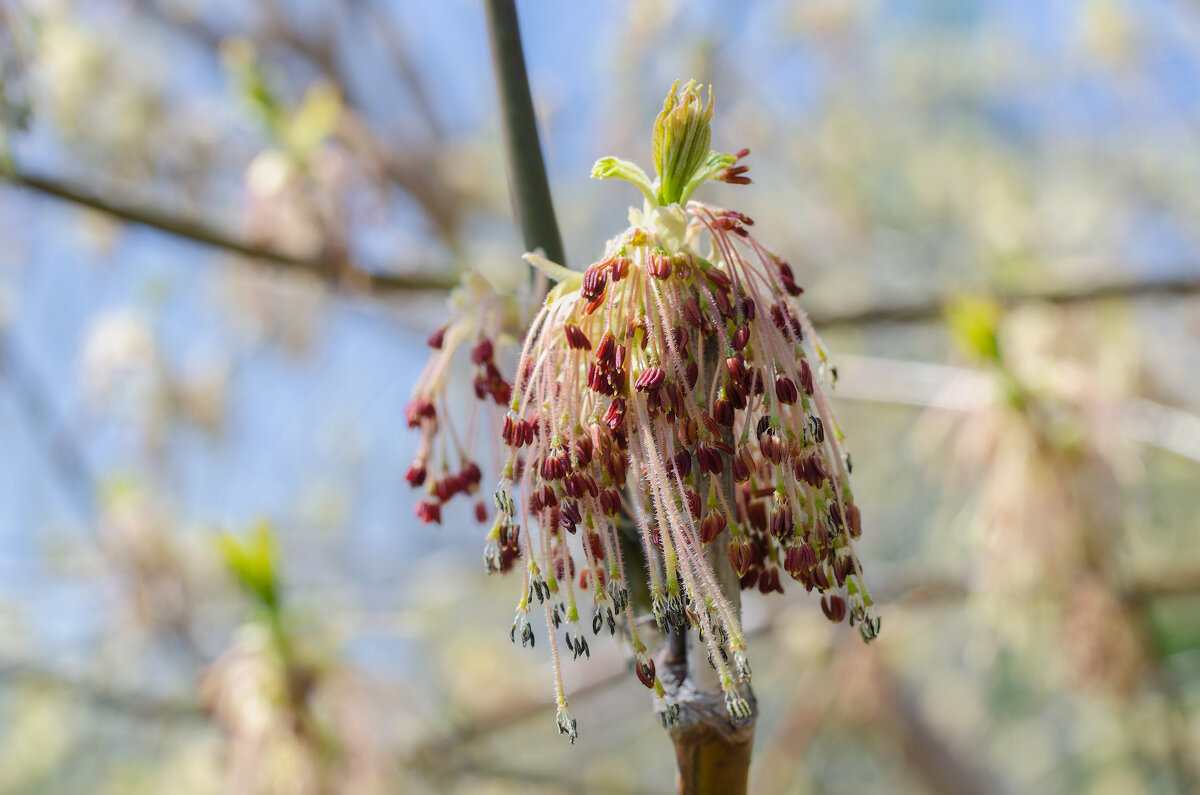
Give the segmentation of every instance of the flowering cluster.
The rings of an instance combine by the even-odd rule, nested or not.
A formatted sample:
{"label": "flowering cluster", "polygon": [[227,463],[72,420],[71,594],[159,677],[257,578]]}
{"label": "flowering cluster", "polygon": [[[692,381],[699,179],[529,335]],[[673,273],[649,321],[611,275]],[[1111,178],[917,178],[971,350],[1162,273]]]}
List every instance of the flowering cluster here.
{"label": "flowering cluster", "polygon": [[465,430],[461,435],[451,419],[455,415],[448,406],[447,392],[455,351],[468,346],[475,371],[473,382],[476,399],[493,409],[491,426],[498,427],[499,413],[511,400],[512,388],[495,363],[496,346],[510,305],[505,297],[496,293],[483,277],[473,274],[453,294],[451,304],[455,311],[449,321],[431,334],[427,342],[434,352],[417,381],[416,391],[407,408],[407,426],[420,429],[422,437],[416,456],[405,477],[412,487],[426,487],[428,497],[417,504],[417,515],[424,523],[440,523],[442,505],[460,493],[475,497],[475,516],[481,523],[488,520],[488,510],[485,501],[477,497],[483,472],[462,441],[475,439],[479,412],[473,403]]}
{"label": "flowering cluster", "polygon": [[592,176],[626,178],[647,197],[643,211],[630,210],[631,226],[608,243],[604,257],[579,274],[527,253],[526,259],[558,281],[525,336],[501,434],[508,451],[494,499],[498,512],[486,542],[485,562],[491,572],[521,568],[523,583],[511,635],[526,645],[535,643],[530,613],[536,603],[544,614],[555,665],[559,731],[576,736],[559,673],[559,630],[572,656],[591,655],[579,603],[583,593],[590,598],[592,634],[623,628],[633,646],[637,677],[660,698],[665,723],[675,714],[636,625],[629,596],[631,571],[621,551],[621,524],[630,520],[644,547],[653,615],[661,630],[698,631],[734,719],[750,714],[735,682],[749,680],[750,669],[736,609],[722,589],[716,563],[726,556],[742,587],[783,592],[783,573],[821,596],[822,609],[832,622],[849,618],[869,641],[878,631],[853,545],[862,531],[836,424],[821,385],[826,356],[810,324],[793,299],[802,292],[789,265],[754,239],[748,216],[687,199],[709,178],[745,185],[744,151],[735,155],[708,152],[708,106],[690,83],[677,98],[674,88],[655,127],[655,159],[660,177],[653,184],[635,164],[610,158],[598,162]]}

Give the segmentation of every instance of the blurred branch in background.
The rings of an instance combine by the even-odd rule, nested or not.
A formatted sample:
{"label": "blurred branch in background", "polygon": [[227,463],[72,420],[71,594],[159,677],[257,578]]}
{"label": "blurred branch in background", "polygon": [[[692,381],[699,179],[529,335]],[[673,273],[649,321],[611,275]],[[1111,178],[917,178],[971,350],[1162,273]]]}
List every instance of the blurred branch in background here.
{"label": "blurred branch in background", "polygon": [[69,501],[83,523],[90,525],[96,518],[96,479],[77,441],[58,413],[52,390],[46,386],[44,379],[24,353],[14,342],[11,332],[0,326],[0,381],[8,384],[27,420],[26,429],[39,439],[53,469]]}
{"label": "blurred branch in background", "polygon": [[14,185],[92,210],[122,221],[149,227],[165,233],[247,258],[251,262],[269,266],[297,269],[353,291],[380,293],[422,289],[447,289],[457,282],[451,268],[422,266],[410,274],[369,271],[350,263],[333,259],[300,257],[233,237],[200,221],[167,213],[149,206],[118,201],[56,179],[13,171],[0,171],[0,176]]}
{"label": "blurred branch in background", "polygon": [[[384,296],[414,290],[452,288],[458,281],[451,268],[426,264],[405,264],[394,272],[383,272],[329,259],[299,257],[235,238],[197,221],[164,213],[150,207],[103,198],[90,191],[56,179],[13,171],[0,174],[12,184],[93,210],[123,221],[148,227],[248,258],[249,263],[273,267],[294,268],[320,276],[331,284],[353,292]],[[1058,288],[1043,291],[995,292],[993,297],[1005,304],[1042,303],[1065,305],[1113,300],[1192,300],[1200,294],[1200,271],[1196,275],[1154,280],[1133,280],[1089,285],[1078,289]],[[940,318],[953,295],[940,295],[918,302],[894,305],[875,305],[845,310],[813,310],[808,316],[820,328],[931,322]]]}

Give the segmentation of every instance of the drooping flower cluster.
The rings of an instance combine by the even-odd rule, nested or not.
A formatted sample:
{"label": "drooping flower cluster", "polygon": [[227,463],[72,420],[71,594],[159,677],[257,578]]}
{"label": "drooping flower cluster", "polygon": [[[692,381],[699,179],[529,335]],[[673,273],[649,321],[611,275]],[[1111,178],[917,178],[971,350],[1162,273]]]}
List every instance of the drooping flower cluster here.
{"label": "drooping flower cluster", "polygon": [[469,449],[478,432],[479,406],[471,405],[466,427],[462,433],[450,419],[455,415],[448,403],[447,387],[453,373],[454,354],[461,347],[469,347],[474,370],[473,385],[475,398],[491,409],[489,425],[494,436],[499,420],[499,413],[511,400],[512,386],[501,374],[495,361],[496,350],[510,302],[497,292],[480,276],[472,274],[450,299],[455,312],[447,323],[433,332],[427,342],[434,352],[417,381],[417,389],[407,408],[407,423],[410,428],[420,428],[422,436],[416,456],[405,477],[413,488],[426,487],[428,496],[417,505],[417,515],[424,523],[440,523],[442,505],[460,493],[475,497],[475,516],[481,522],[488,521],[487,503],[478,497],[482,471]]}
{"label": "drooping flower cluster", "polygon": [[[824,351],[794,298],[801,294],[791,267],[751,235],[752,220],[740,213],[686,200],[708,178],[746,184],[743,156],[708,152],[708,107],[690,83],[678,98],[674,88],[656,125],[655,156],[659,177],[653,184],[635,164],[610,158],[599,161],[592,176],[627,178],[647,196],[643,211],[630,210],[631,227],[609,242],[604,257],[578,274],[529,253],[526,258],[558,282],[526,333],[501,434],[508,451],[494,499],[498,510],[484,553],[489,571],[522,570],[523,584],[511,636],[532,645],[536,637],[530,612],[537,604],[545,619],[555,665],[559,731],[575,736],[559,672],[558,631],[574,658],[590,653],[580,600],[588,596],[592,634],[621,627],[632,642],[637,676],[660,700],[665,723],[674,715],[639,632],[630,600],[630,578],[648,576],[653,615],[661,630],[696,631],[718,673],[731,717],[750,714],[735,682],[750,678],[744,639],[736,609],[723,592],[710,549],[724,551],[743,588],[783,592],[781,572],[820,594],[823,611],[834,622],[849,617],[868,641],[879,632],[853,545],[861,531],[836,424],[820,381],[827,369]],[[632,570],[620,546],[623,521],[635,527],[648,563],[647,572]]]}

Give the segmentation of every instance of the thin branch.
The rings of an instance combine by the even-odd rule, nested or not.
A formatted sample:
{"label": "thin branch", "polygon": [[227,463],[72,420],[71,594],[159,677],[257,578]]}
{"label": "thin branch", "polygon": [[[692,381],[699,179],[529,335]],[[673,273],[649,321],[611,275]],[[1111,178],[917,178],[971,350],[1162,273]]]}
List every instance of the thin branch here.
{"label": "thin branch", "polygon": [[9,383],[18,402],[25,414],[29,431],[38,435],[50,461],[80,518],[86,524],[92,523],[96,515],[95,495],[97,481],[76,441],[56,413],[52,393],[19,348],[13,344],[10,334],[0,331],[0,379]]}
{"label": "thin branch", "polygon": [[108,199],[90,191],[53,178],[16,171],[7,171],[0,175],[13,185],[102,213],[119,220],[148,227],[194,242],[278,267],[303,271],[355,292],[384,294],[422,289],[448,289],[458,281],[451,269],[427,268],[420,273],[406,274],[372,272],[353,265],[343,264],[331,258],[299,256],[239,239],[202,222],[177,216],[145,205]]}
{"label": "thin branch", "polygon": [[[1185,298],[1200,295],[1200,268],[1193,273],[1166,279],[1116,281],[1083,287],[1054,289],[1041,291],[1001,291],[988,294],[1009,305],[1035,302],[1042,302],[1063,305],[1118,299],[1163,298]],[[810,319],[820,327],[875,325],[884,324],[907,324],[939,320],[943,314],[947,296],[931,296],[911,303],[870,305],[858,309],[809,312]]]}
{"label": "thin branch", "polygon": [[497,80],[514,209],[522,229],[524,244],[529,252],[540,248],[548,259],[566,266],[564,250],[555,215],[542,154],[526,69],[514,0],[488,0],[486,7],[494,70]]}
{"label": "thin branch", "polygon": [[117,689],[86,679],[24,661],[6,659],[0,661],[0,686],[26,684],[66,691],[75,699],[91,707],[149,721],[202,721],[208,719],[205,711],[193,701],[166,697],[131,689]]}

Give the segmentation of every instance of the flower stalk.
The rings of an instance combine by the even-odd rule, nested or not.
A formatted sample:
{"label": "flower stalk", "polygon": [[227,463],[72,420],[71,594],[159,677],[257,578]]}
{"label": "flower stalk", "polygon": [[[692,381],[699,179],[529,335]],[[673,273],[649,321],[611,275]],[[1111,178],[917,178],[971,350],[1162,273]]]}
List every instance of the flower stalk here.
{"label": "flower stalk", "polygon": [[[868,641],[880,631],[854,547],[862,521],[849,484],[849,460],[825,393],[828,368],[824,349],[796,300],[802,292],[788,263],[757,241],[745,214],[691,200],[694,191],[709,179],[748,185],[746,153],[708,152],[713,104],[693,83],[673,86],[654,128],[655,180],[631,162],[608,157],[595,164],[593,177],[626,179],[641,190],[644,206],[630,209],[630,227],[608,242],[603,256],[580,273],[533,252],[525,258],[556,284],[526,328],[512,378],[504,377],[494,359],[506,316],[504,300],[480,285],[460,291],[458,315],[429,341],[435,350],[410,407],[409,422],[423,431],[414,486],[435,470],[420,516],[437,522],[446,499],[479,490],[479,469],[465,452],[444,395],[454,347],[471,347],[476,389],[504,446],[484,556],[488,572],[521,571],[522,583],[510,639],[532,646],[539,640],[531,610],[543,614],[552,658],[558,729],[574,743],[578,730],[563,686],[562,665],[589,655],[595,635],[621,635],[632,649],[634,674],[654,695],[656,709],[675,740],[682,792],[745,792],[755,716],[750,663],[740,619],[740,590],[782,593],[788,578],[821,597],[822,611],[834,623],[848,619]],[[643,575],[621,553],[626,521],[640,540],[651,613],[669,651],[656,662],[638,631],[631,578]]]}

